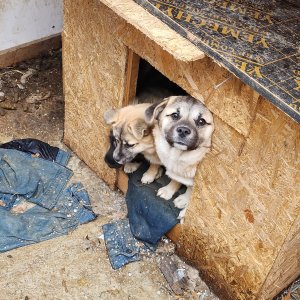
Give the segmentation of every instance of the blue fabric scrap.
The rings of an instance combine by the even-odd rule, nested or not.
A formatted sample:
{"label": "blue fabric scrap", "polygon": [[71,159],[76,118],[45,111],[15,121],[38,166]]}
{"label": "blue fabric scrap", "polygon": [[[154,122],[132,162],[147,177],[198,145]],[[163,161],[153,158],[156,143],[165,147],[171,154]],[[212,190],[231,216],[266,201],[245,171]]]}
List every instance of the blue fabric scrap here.
{"label": "blue fabric scrap", "polygon": [[58,163],[66,167],[68,161],[70,157],[70,153],[62,150],[57,147],[52,146],[42,141],[36,139],[32,139],[28,138],[29,139],[22,139],[14,140],[4,144],[0,144],[0,148],[15,150],[21,151],[30,155],[34,155],[41,158]]}
{"label": "blue fabric scrap", "polygon": [[113,269],[118,269],[127,264],[136,261],[140,260],[140,255],[141,251],[147,251],[148,249],[142,243],[135,239],[131,232],[128,219],[123,219],[115,222],[106,224],[102,226],[103,230],[105,243],[107,248],[109,259]]}
{"label": "blue fabric scrap", "polygon": [[[67,233],[71,230],[75,229],[78,225],[94,220],[96,216],[92,210],[88,194],[80,183],[72,185],[66,188],[69,179],[72,175],[72,171],[59,163],[34,156],[28,154],[19,150],[0,148],[0,252],[4,252],[18,247],[50,239]],[[35,206],[22,213],[14,213],[10,210],[17,204],[24,200],[34,203]],[[62,153],[58,161],[65,164],[70,154],[65,154],[59,150],[57,154]]]}
{"label": "blue fabric scrap", "polygon": [[141,177],[148,168],[149,164],[145,163],[135,172],[129,175],[128,188],[126,195],[126,200],[128,211],[128,216],[132,233],[138,239],[151,245],[155,246],[163,235],[167,232],[179,222],[178,217],[180,210],[174,206],[173,199],[185,191],[185,187],[181,188],[173,197],[171,200],[164,200],[156,195],[159,188],[166,185],[171,180],[165,175],[163,176],[152,183],[147,185],[141,184]]}
{"label": "blue fabric scrap", "polygon": [[7,195],[17,195],[25,198],[26,200],[44,207],[48,209],[52,209],[56,202],[56,199],[66,185],[72,175],[72,171],[58,164],[36,157],[28,156],[27,154],[20,151],[0,148],[0,199],[7,202]]}

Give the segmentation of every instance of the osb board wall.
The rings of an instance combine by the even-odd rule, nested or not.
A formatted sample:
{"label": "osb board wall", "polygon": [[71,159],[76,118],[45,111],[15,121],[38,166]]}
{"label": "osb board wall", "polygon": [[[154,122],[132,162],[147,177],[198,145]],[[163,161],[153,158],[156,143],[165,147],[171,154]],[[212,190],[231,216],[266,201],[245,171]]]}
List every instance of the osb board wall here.
{"label": "osb board wall", "polygon": [[299,276],[300,264],[299,252],[300,250],[300,214],[299,214],[286,238],[285,242],[282,247],[270,272],[270,274],[274,274],[268,277],[263,286],[260,294],[258,298],[262,300],[267,299],[270,294],[269,292],[272,291],[271,295],[274,296],[282,289],[281,287],[295,280]]}
{"label": "osb board wall", "polygon": [[296,235],[299,231],[299,225],[300,205],[299,201],[300,139],[300,126],[265,100],[260,100],[249,136],[246,140],[234,130],[215,117],[215,132],[213,138],[213,150],[200,165],[196,177],[192,200],[186,215],[186,222],[183,224],[180,249],[181,254],[187,257],[200,268],[208,281],[227,299],[270,299],[299,274],[299,239]]}
{"label": "osb board wall", "polygon": [[[103,158],[107,145],[104,141],[107,136],[107,129],[102,118],[103,112],[108,108],[121,106],[124,95],[124,88],[126,77],[127,46],[139,55],[147,60],[165,75],[198,99],[204,96],[205,103],[215,115],[216,129],[213,140],[213,150],[199,167],[192,201],[188,211],[179,246],[182,254],[196,264],[211,283],[226,299],[251,299],[265,294],[267,298],[276,290],[268,287],[273,284],[283,288],[282,283],[287,284],[295,270],[292,266],[297,256],[290,262],[286,250],[286,243],[296,244],[294,236],[298,228],[295,221],[300,212],[296,194],[299,189],[299,182],[296,178],[299,167],[299,125],[284,115],[274,106],[262,99],[251,89],[206,57],[195,61],[182,61],[175,58],[170,49],[161,47],[159,43],[143,33],[136,23],[139,19],[139,15],[134,13],[134,9],[130,4],[130,24],[121,17],[128,6],[123,6],[122,15],[120,6],[113,7],[117,13],[96,0],[84,2],[67,0],[65,4],[65,27],[63,35],[64,49],[64,79],[66,104],[65,127],[65,141],[86,163],[111,185],[116,181],[115,173],[104,164]],[[283,265],[290,271],[282,276],[279,270]],[[151,37],[156,39],[160,36]]]}
{"label": "osb board wall", "polygon": [[108,108],[121,106],[124,92],[127,49],[124,44],[112,38],[114,28],[118,20],[115,16],[105,19],[107,9],[97,1],[78,1],[66,0],[64,13],[63,48],[63,57],[65,105],[65,124],[64,141],[102,178],[113,188],[116,178],[114,171],[108,168],[103,159],[107,146],[108,129],[103,122],[103,114]]}
{"label": "osb board wall", "polygon": [[180,35],[155,17],[151,15],[144,9],[131,0],[100,0],[104,5],[110,8],[123,19],[125,19],[127,23],[131,24],[146,35],[152,40],[156,41],[159,46],[174,55],[175,59],[182,61],[194,61],[203,58],[205,55],[201,50]]}

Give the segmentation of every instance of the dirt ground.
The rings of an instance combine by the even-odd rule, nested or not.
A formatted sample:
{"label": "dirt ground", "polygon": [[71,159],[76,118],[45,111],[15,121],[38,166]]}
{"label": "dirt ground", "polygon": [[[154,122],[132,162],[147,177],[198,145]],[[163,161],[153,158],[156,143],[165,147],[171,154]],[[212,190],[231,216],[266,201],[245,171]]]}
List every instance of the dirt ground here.
{"label": "dirt ground", "polygon": [[[124,197],[120,192],[112,191],[77,157],[73,154],[68,166],[74,173],[70,183],[80,181],[87,190],[92,202],[93,209],[99,216],[95,221],[80,226],[75,230],[67,235],[40,243],[20,248],[0,254],[0,280],[1,300],[20,299],[156,299],[217,299],[200,279],[197,271],[184,264],[174,253],[174,245],[166,239],[160,244],[156,253],[144,255],[141,261],[128,264],[119,270],[115,271],[110,266],[102,233],[101,226],[111,221],[126,217],[126,207]],[[68,149],[62,142],[63,134],[64,105],[63,96],[61,58],[61,51],[53,51],[47,56],[30,60],[9,68],[0,69],[0,143],[22,138],[36,138],[63,149]],[[179,295],[174,293],[160,270],[164,264],[176,264],[176,270],[184,273],[184,291]],[[172,288],[178,292],[177,282]]]}

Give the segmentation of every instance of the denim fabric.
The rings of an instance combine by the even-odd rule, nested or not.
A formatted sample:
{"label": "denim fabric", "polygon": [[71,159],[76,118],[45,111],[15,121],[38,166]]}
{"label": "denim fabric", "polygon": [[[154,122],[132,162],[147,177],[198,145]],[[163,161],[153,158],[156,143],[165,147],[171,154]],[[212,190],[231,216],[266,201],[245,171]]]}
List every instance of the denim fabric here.
{"label": "denim fabric", "polygon": [[144,163],[136,172],[129,174],[128,189],[126,196],[126,200],[128,211],[128,216],[132,233],[137,239],[141,240],[149,246],[155,246],[163,235],[167,232],[179,222],[177,218],[180,210],[174,206],[173,199],[177,197],[179,194],[184,192],[185,188],[181,188],[180,191],[173,196],[172,200],[167,201],[157,196],[156,194],[159,188],[166,185],[171,180],[165,175],[152,183],[147,185],[142,184],[140,180],[143,174],[148,169],[148,164]]}
{"label": "denim fabric", "polygon": [[140,243],[137,239],[135,239],[131,232],[128,219],[123,219],[115,222],[106,224],[102,226],[103,230],[105,243],[107,248],[109,259],[113,269],[118,269],[127,264],[136,261],[140,260],[140,252],[148,249]]}
{"label": "denim fabric", "polygon": [[57,196],[58,196],[66,185],[69,179],[72,175],[72,171],[58,164],[36,157],[30,156],[20,151],[0,148],[0,199],[7,199],[7,195],[11,195],[15,200],[17,196],[23,197],[29,201],[40,205],[50,210],[55,205]]}
{"label": "denim fabric", "polygon": [[35,155],[41,158],[48,160],[53,161],[65,166],[69,160],[70,154],[56,147],[54,147],[46,143],[36,139],[17,139],[19,140],[14,140],[7,143],[0,144],[0,148],[18,150],[26,153]]}
{"label": "denim fabric", "polygon": [[[69,188],[65,188],[68,181],[72,174],[71,170],[57,163],[33,156],[17,150],[5,149],[0,149],[0,252],[49,239],[66,233],[75,228],[80,224],[88,222],[96,218],[96,215],[92,211],[88,195],[80,183],[71,185]],[[13,206],[24,200],[37,204],[23,213],[15,214],[10,211]],[[66,162],[69,155],[64,152],[59,149],[57,154],[61,153],[59,162]]]}

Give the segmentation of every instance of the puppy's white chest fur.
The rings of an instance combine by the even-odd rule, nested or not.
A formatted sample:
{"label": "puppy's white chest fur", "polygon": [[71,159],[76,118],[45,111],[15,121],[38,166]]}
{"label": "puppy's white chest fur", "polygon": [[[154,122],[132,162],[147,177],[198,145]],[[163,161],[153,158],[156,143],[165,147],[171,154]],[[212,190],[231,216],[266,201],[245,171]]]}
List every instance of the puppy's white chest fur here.
{"label": "puppy's white chest fur", "polygon": [[170,178],[175,180],[185,185],[189,186],[193,186],[193,179],[195,175],[198,162],[202,160],[202,159],[209,150],[209,148],[204,147],[200,147],[199,149],[188,151],[181,150],[171,146],[166,140],[163,136],[157,124],[153,129],[153,133],[155,137],[155,141],[156,149],[158,156],[163,164],[166,168],[166,173]]}

